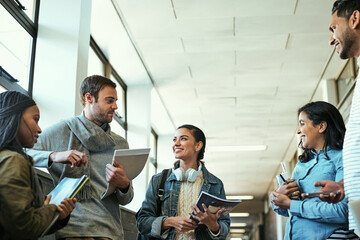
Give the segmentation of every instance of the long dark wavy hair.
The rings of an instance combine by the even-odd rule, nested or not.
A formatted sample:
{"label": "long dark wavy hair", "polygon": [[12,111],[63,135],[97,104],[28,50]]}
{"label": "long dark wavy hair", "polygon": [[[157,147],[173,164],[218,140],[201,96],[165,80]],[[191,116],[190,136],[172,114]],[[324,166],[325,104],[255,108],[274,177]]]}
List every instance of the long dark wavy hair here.
{"label": "long dark wavy hair", "polygon": [[[343,147],[345,131],[346,131],[345,125],[342,117],[338,109],[331,104],[323,101],[318,101],[309,103],[298,109],[298,115],[302,112],[306,113],[308,117],[313,123],[314,125],[318,125],[322,122],[327,122],[327,127],[324,133],[325,144],[324,145],[324,153],[328,160],[329,160],[327,153],[327,147],[336,150],[341,150]],[[300,140],[299,146],[305,151],[299,157],[299,162],[306,162],[310,160],[313,156],[312,149],[304,148]]]}
{"label": "long dark wavy hair", "polygon": [[36,105],[34,101],[31,97],[15,91],[8,91],[0,94],[0,151],[4,149],[15,151],[25,156],[26,156],[20,143],[16,141],[16,136],[18,132],[21,119],[23,113],[26,108]]}
{"label": "long dark wavy hair", "polygon": [[178,127],[177,129],[185,128],[189,130],[191,130],[190,131],[195,139],[196,142],[202,141],[203,145],[197,157],[197,162],[204,158],[205,149],[206,145],[206,139],[205,135],[202,130],[195,126],[189,124],[185,124]]}

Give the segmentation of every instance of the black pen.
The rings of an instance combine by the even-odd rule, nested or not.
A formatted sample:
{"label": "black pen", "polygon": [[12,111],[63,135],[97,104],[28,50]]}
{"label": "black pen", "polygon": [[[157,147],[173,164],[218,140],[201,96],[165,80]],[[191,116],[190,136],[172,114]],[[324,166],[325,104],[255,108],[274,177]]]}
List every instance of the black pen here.
{"label": "black pen", "polygon": [[287,183],[283,176],[282,175],[281,173],[280,176],[284,183],[287,184]]}

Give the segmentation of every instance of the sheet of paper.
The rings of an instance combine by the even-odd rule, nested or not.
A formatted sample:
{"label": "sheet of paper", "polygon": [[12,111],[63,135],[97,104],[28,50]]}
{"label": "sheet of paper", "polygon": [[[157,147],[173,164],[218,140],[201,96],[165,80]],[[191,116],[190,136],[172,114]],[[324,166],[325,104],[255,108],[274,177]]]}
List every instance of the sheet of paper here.
{"label": "sheet of paper", "polygon": [[[122,165],[125,170],[127,177],[131,180],[132,180],[140,174],[144,167],[148,158],[148,156],[150,152],[150,148],[144,148],[140,149],[125,149],[115,150],[114,153],[114,157],[113,157],[118,163]],[[116,189],[116,187],[109,184],[108,183],[106,191],[101,194],[100,198],[102,199],[112,194]]]}

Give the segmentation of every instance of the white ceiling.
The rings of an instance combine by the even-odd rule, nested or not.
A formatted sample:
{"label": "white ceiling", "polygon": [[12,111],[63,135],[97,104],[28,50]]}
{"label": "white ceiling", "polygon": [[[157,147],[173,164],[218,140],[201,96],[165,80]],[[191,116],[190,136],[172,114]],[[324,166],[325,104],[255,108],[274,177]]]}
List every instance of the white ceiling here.
{"label": "white ceiling", "polygon": [[[263,199],[275,175],[293,137],[297,124],[297,109],[310,100],[333,50],[328,44],[330,34],[328,29],[333,1],[324,0],[156,0],[130,1],[126,0],[112,0],[113,5],[118,8],[118,13],[151,76],[155,86],[164,102],[167,110],[176,126],[186,123],[197,125],[204,130],[208,139],[208,146],[239,145],[268,145],[267,151],[251,152],[205,153],[207,168],[224,181],[226,192],[231,195],[248,194],[254,195],[258,199]],[[110,37],[116,45],[116,31],[112,30]],[[116,60],[116,52],[106,52]],[[130,77],[125,72],[122,76],[126,82]],[[93,7],[100,8],[96,1],[93,1]],[[106,35],[95,38],[107,38]],[[105,50],[109,47],[103,46]]]}

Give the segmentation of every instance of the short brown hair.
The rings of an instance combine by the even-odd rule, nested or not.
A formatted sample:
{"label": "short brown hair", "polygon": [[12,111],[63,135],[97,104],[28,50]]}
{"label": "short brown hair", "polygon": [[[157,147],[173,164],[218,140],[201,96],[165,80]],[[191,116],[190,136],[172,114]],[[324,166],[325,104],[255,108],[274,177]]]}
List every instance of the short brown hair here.
{"label": "short brown hair", "polygon": [[84,79],[81,85],[80,90],[80,95],[81,101],[83,106],[85,106],[85,94],[88,93],[95,97],[95,102],[97,102],[98,98],[98,94],[100,90],[104,88],[105,86],[109,86],[113,88],[116,88],[116,84],[111,80],[105,77],[98,75],[93,75]]}
{"label": "short brown hair", "polygon": [[338,0],[334,2],[332,10],[332,14],[334,14],[337,10],[337,16],[346,18],[348,20],[355,10],[356,10],[360,11],[360,1],[358,0]]}

